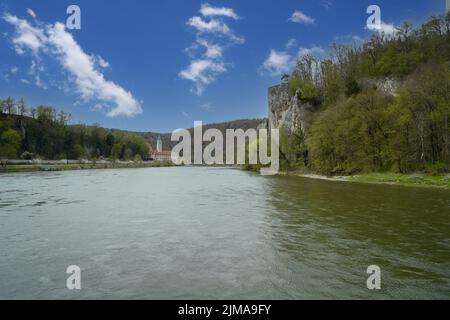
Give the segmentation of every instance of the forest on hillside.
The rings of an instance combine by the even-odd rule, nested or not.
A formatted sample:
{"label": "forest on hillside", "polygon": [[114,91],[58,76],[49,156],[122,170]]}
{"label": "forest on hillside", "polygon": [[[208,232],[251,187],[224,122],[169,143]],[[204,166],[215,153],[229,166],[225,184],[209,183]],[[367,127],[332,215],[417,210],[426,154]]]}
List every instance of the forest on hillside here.
{"label": "forest on hillside", "polygon": [[[148,159],[152,148],[156,148],[156,142],[159,135],[162,139],[164,150],[171,150],[178,142],[171,142],[171,133],[160,134],[153,132],[136,132],[103,128],[99,125],[69,124],[71,115],[48,106],[40,106],[36,108],[29,108],[23,98],[17,101],[10,97],[0,101],[0,159],[42,159],[51,160],[68,159],[72,160],[85,159],[93,160],[101,158],[115,160],[133,160],[138,161]],[[254,129],[266,121],[262,119],[245,119],[214,124],[207,124],[203,126],[204,131],[214,127],[224,133],[228,129]],[[189,129],[193,137],[193,129]]]}
{"label": "forest on hillside", "polygon": [[115,160],[140,160],[148,158],[151,148],[149,144],[145,142],[144,138],[136,134],[127,133],[109,130],[96,125],[69,125],[70,115],[66,113],[47,106],[40,106],[36,108],[27,108],[25,100],[21,98],[17,103],[12,97],[0,101],[0,158],[11,159],[24,159],[29,160],[38,158],[50,160],[59,159],[92,159],[109,158]]}
{"label": "forest on hillside", "polygon": [[416,27],[407,22],[397,27],[394,35],[376,34],[364,43],[354,43],[350,45],[333,44],[331,53],[327,59],[319,60],[309,54],[301,58],[292,74],[282,76],[282,80],[289,85],[290,96],[297,95],[308,110],[306,128],[293,132],[282,129],[280,146],[284,168],[305,169],[329,175],[389,171],[403,173],[420,171],[449,172],[450,148],[449,142],[450,128],[449,120],[450,110],[450,13],[445,16],[432,16],[422,26]]}

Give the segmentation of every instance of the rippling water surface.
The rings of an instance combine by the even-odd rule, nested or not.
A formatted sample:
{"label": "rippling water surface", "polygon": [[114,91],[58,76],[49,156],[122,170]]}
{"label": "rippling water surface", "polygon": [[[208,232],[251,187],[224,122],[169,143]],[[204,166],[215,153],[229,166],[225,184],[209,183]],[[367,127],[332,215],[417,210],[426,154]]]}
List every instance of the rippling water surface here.
{"label": "rippling water surface", "polygon": [[[214,168],[184,168],[106,170],[6,175],[0,176],[0,299],[36,298],[41,299],[293,299],[399,298],[450,298],[450,195],[449,191],[319,181],[292,177],[264,177],[237,170]],[[77,264],[82,270],[82,291],[66,290],[66,267]],[[368,265],[379,265],[382,270],[382,291],[369,291],[366,287]]]}

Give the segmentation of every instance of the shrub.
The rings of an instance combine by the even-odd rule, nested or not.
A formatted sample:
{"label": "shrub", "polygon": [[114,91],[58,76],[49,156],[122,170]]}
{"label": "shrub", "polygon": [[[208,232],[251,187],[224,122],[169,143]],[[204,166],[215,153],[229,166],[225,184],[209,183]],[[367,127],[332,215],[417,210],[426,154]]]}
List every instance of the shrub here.
{"label": "shrub", "polygon": [[21,154],[21,159],[26,160],[33,160],[35,155],[33,153],[26,151]]}
{"label": "shrub", "polygon": [[437,176],[438,175],[444,174],[449,172],[449,165],[443,162],[435,162],[437,163],[427,165],[426,169],[426,173]]}

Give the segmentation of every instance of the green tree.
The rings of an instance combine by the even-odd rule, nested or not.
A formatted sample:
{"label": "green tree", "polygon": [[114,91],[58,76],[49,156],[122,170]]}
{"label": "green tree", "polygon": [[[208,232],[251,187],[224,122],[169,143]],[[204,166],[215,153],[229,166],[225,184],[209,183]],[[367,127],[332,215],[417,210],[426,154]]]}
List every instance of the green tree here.
{"label": "green tree", "polygon": [[122,152],[123,148],[121,144],[117,143],[112,147],[111,154],[110,158],[111,157],[114,160],[118,160],[122,158]]}
{"label": "green tree", "polygon": [[16,158],[21,144],[21,137],[19,133],[15,130],[13,129],[9,129],[7,130],[1,134],[0,139],[0,156],[7,158],[12,159]]}
{"label": "green tree", "polygon": [[73,148],[72,155],[73,159],[81,160],[86,154],[85,149],[79,144],[75,144]]}
{"label": "green tree", "polygon": [[449,140],[450,129],[448,120],[450,115],[450,62],[440,64],[430,63],[422,66],[408,78],[401,90],[395,106],[391,111],[396,120],[394,124],[394,134],[392,140],[393,146],[405,145],[401,153],[397,152],[394,158],[397,163],[411,162],[421,164],[422,169],[428,163],[444,162],[448,163],[450,151]]}

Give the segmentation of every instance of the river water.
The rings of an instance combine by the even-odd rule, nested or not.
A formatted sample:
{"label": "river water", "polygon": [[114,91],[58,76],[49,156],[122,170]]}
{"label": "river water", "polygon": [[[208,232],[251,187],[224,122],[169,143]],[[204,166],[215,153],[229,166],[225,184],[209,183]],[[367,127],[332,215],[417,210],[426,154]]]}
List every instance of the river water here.
{"label": "river water", "polygon": [[[281,299],[385,299],[450,299],[450,191],[322,181],[293,177],[265,177],[234,169],[184,167],[120,170],[102,170],[6,175],[0,176],[0,299]],[[81,290],[66,289],[66,268],[74,264],[81,268]],[[367,267],[374,264],[381,268],[382,290],[367,290]]]}

